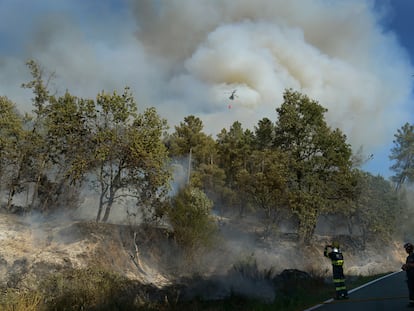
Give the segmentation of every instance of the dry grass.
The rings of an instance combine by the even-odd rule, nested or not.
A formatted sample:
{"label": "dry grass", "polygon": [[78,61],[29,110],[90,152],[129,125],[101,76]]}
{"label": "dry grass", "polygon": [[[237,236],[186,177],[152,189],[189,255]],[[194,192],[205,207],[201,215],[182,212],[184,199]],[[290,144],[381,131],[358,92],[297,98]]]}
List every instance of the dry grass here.
{"label": "dry grass", "polygon": [[6,311],[37,311],[43,308],[42,295],[38,292],[34,291],[28,292],[20,292],[13,290],[7,290],[1,295],[0,302],[0,306],[1,310]]}

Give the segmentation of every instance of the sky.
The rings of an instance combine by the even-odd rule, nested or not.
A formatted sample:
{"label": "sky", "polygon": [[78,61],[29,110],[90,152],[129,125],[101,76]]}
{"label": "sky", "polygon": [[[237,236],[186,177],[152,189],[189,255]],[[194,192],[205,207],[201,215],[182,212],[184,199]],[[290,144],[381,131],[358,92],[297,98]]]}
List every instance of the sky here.
{"label": "sky", "polygon": [[[155,107],[173,130],[187,115],[195,115],[203,121],[205,132],[214,136],[238,120],[245,129],[252,129],[264,117],[277,121],[276,109],[283,101],[283,91],[290,88],[305,94],[327,108],[326,119],[331,128],[341,128],[355,152],[362,149],[364,157],[374,156],[362,167],[367,171],[387,177],[391,176],[389,156],[394,134],[406,122],[413,123],[414,101],[414,38],[412,34],[414,6],[414,0],[215,0],[139,0],[0,0],[0,96],[6,96],[15,102],[20,111],[32,111],[31,92],[20,87],[22,83],[31,81],[25,62],[34,58],[47,72],[55,74],[48,87],[55,93],[60,95],[67,90],[78,97],[93,98],[100,92],[122,92],[124,87],[130,87],[141,111],[148,107]],[[234,101],[228,98],[233,90],[237,90]]]}

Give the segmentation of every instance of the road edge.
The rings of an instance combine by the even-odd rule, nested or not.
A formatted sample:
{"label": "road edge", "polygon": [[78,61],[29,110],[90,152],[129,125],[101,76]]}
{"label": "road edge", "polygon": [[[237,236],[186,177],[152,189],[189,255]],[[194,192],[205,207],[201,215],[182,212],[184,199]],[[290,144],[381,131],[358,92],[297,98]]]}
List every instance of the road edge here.
{"label": "road edge", "polygon": [[[373,284],[379,281],[396,274],[399,273],[401,273],[401,271],[397,271],[388,274],[376,279],[362,285],[356,288],[349,290],[348,293],[350,294],[365,287]],[[335,299],[331,298],[317,305],[316,305],[304,310],[305,311],[310,311],[315,310],[321,307],[326,304],[330,303]]]}

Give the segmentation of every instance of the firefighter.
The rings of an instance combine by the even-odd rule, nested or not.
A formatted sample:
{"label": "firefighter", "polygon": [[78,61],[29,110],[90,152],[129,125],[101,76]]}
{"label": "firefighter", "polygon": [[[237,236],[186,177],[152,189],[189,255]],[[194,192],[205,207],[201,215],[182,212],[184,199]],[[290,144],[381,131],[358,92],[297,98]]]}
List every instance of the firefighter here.
{"label": "firefighter", "polygon": [[334,241],[331,245],[326,245],[324,249],[324,256],[330,258],[332,263],[333,271],[333,281],[335,286],[336,294],[336,299],[348,299],[348,294],[345,283],[345,279],[343,271],[343,265],[344,261],[342,253],[338,242]]}
{"label": "firefighter", "polygon": [[413,244],[409,243],[404,243],[404,248],[408,255],[406,259],[406,263],[402,266],[402,270],[406,271],[407,283],[408,288],[409,292],[409,307],[414,307],[414,248]]}

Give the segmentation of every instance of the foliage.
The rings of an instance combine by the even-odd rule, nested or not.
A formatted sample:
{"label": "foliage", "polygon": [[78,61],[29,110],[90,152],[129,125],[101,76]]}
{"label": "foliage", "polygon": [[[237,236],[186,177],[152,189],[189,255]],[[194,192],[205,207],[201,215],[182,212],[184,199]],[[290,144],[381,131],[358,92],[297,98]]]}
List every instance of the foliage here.
{"label": "foliage", "polygon": [[219,163],[220,167],[224,168],[227,177],[226,183],[233,189],[236,182],[236,175],[239,170],[246,167],[248,157],[251,153],[252,148],[253,134],[247,130],[243,130],[241,123],[237,121],[232,124],[229,130],[223,129],[217,136],[217,145],[219,157]]}
{"label": "foliage", "polygon": [[391,154],[389,158],[396,162],[391,166],[391,170],[395,172],[395,174],[392,178],[396,185],[397,191],[401,187],[403,183],[407,181],[411,183],[414,181],[414,126],[407,123],[398,129],[396,134],[394,135],[395,139],[393,140],[394,146],[391,150]]}
{"label": "foliage", "polygon": [[166,128],[166,122],[157,115],[155,109],[149,108],[141,114],[137,113],[136,104],[128,88],[126,88],[121,96],[115,92],[108,94],[103,92],[98,95],[96,102],[96,112],[89,130],[93,133],[90,145],[93,149],[86,168],[95,174],[94,186],[99,194],[99,206],[96,220],[107,222],[113,203],[124,197],[134,198],[137,210],[145,213],[145,218],[150,219],[153,215],[151,204],[157,205],[166,196],[170,174],[167,167],[167,153],[161,138],[163,132]]}
{"label": "foliage", "polygon": [[[48,105],[43,108],[44,114],[44,118],[43,122],[44,130],[43,138],[47,147],[46,154],[47,152],[48,169],[40,176],[37,193],[38,197],[38,205],[40,210],[47,210],[49,206],[60,206],[59,202],[63,201],[66,202],[66,207],[77,207],[78,194],[82,179],[81,178],[82,173],[79,169],[90,154],[91,147],[88,143],[90,136],[86,126],[87,121],[93,110],[93,106],[91,102],[73,96],[67,91],[62,97],[50,96]],[[75,185],[78,180],[79,185]]]}
{"label": "foliage", "polygon": [[403,209],[403,202],[400,196],[395,192],[390,183],[380,176],[375,176],[365,172],[360,172],[359,182],[358,186],[360,194],[356,200],[356,207],[354,211],[349,214],[348,221],[354,221],[359,225],[363,232],[363,237],[365,242],[371,236],[375,236],[376,239],[386,240],[390,238],[396,229],[397,219]]}
{"label": "foliage", "polygon": [[129,175],[127,179],[128,185],[128,190],[134,194],[136,199],[136,210],[141,212],[144,220],[153,220],[158,217],[161,217],[160,212],[164,209],[169,189],[169,184],[171,177],[171,172],[168,165],[169,161],[167,150],[162,141],[162,134],[167,128],[166,120],[161,119],[154,108],[148,108],[135,119],[129,131],[127,136],[130,143],[127,153],[127,163],[129,163]]}
{"label": "foliage", "polygon": [[51,97],[48,89],[48,85],[54,74],[49,74],[45,82],[45,71],[36,61],[30,60],[26,64],[31,71],[32,79],[29,83],[22,83],[22,87],[32,89],[34,97],[32,98],[33,106],[33,116],[28,129],[25,142],[25,148],[22,160],[22,164],[20,168],[26,175],[27,182],[34,184],[30,206],[31,210],[39,208],[38,196],[38,192],[42,178],[45,179],[47,172],[51,170],[53,165],[51,148],[46,139],[46,129],[45,119],[47,115],[47,109]]}
{"label": "foliage", "polygon": [[327,110],[315,101],[310,99],[305,95],[287,89],[284,94],[284,101],[280,107],[276,109],[279,117],[276,123],[275,138],[275,146],[289,154],[289,162],[288,166],[291,173],[290,185],[288,195],[289,207],[299,220],[299,234],[303,242],[308,243],[313,234],[319,214],[335,207],[336,201],[352,199],[352,192],[353,176],[351,172],[352,164],[351,159],[352,151],[350,145],[346,141],[346,136],[338,129],[332,129],[325,123],[324,114]]}
{"label": "foliage", "polygon": [[18,113],[14,103],[6,97],[1,96],[0,99],[0,150],[2,153],[2,160],[8,152],[12,154],[7,157],[12,158],[14,150],[22,134],[23,129],[22,126],[22,118]]}
{"label": "foliage", "polygon": [[191,185],[198,188],[203,189],[208,198],[214,202],[214,206],[216,211],[223,211],[224,208],[227,202],[231,201],[232,190],[227,187],[225,180],[225,174],[224,170],[215,164],[200,164],[194,172],[191,178]]}
{"label": "foliage", "polygon": [[170,176],[168,165],[167,151],[162,141],[162,136],[167,127],[166,121],[160,118],[154,108],[147,109],[142,113],[137,113],[137,106],[128,88],[121,94],[101,92],[95,100],[78,98],[67,91],[63,96],[50,95],[48,87],[52,74],[45,82],[43,69],[35,61],[29,60],[27,65],[32,75],[32,80],[22,86],[33,90],[33,115],[22,118],[15,112],[14,104],[6,98],[1,98],[2,139],[0,143],[0,176],[7,186],[9,193],[7,207],[11,206],[16,193],[26,191],[28,200],[27,209],[45,211],[53,207],[60,207],[61,203],[78,206],[79,188],[87,182],[96,188],[100,196],[96,220],[107,221],[113,204],[121,198],[128,196],[134,198],[135,202],[131,215],[143,212],[145,220],[149,220],[156,216],[164,203]]}
{"label": "foliage", "polygon": [[57,171],[60,172],[73,183],[79,181],[80,183],[85,172],[86,159],[90,158],[91,154],[92,146],[90,142],[93,138],[89,126],[91,122],[95,117],[95,106],[93,100],[85,100],[74,96],[67,92],[62,96],[57,98],[55,97],[50,98],[50,104],[47,108],[47,113],[45,122],[47,129],[47,141],[50,148],[51,157],[53,162],[57,167]]}
{"label": "foliage", "polygon": [[263,220],[266,226],[266,232],[270,229],[272,225],[281,220],[281,212],[288,206],[287,197],[289,175],[290,173],[287,165],[288,161],[287,154],[279,150],[265,150],[263,151],[254,151],[249,159],[249,164],[246,169],[240,170],[237,176],[238,186],[243,197],[255,207],[263,211],[265,216]]}
{"label": "foliage", "polygon": [[[9,198],[7,204],[9,208],[16,193],[26,191],[27,205],[25,210],[32,210],[37,209],[43,211],[59,206],[58,201],[63,202],[77,204],[77,189],[71,186],[68,178],[68,172],[74,156],[82,157],[81,151],[83,145],[79,131],[75,132],[77,128],[71,120],[79,115],[73,109],[68,111],[69,104],[76,100],[68,93],[63,97],[59,98],[49,95],[48,84],[53,75],[49,76],[48,80],[44,82],[44,71],[35,61],[28,61],[27,65],[31,72],[33,80],[22,85],[25,88],[31,88],[34,94],[33,103],[33,115],[28,115],[24,117],[10,118],[10,122],[18,120],[20,124],[15,126],[14,143],[16,150],[14,159],[9,168],[14,171],[8,177]],[[31,198],[29,202],[29,194],[31,194]],[[77,144],[72,143],[75,139]],[[2,156],[3,160],[8,158]]]}
{"label": "foliage", "polygon": [[414,192],[412,187],[403,185],[396,194],[399,200],[399,207],[396,214],[395,225],[395,234],[394,236],[399,238],[402,240],[409,241],[414,239],[414,229],[412,220],[414,219],[414,209],[412,204],[414,196]]}
{"label": "foliage", "polygon": [[9,188],[13,188],[17,179],[16,172],[19,168],[21,153],[20,149],[24,134],[23,123],[22,117],[18,114],[14,103],[10,101],[7,97],[0,97],[0,186],[4,185],[5,183],[9,183]]}
{"label": "foliage", "polygon": [[275,135],[275,126],[270,119],[266,118],[263,118],[263,119],[259,121],[257,127],[256,125],[254,133],[255,137],[255,142],[256,148],[260,150],[267,149],[271,149],[274,143]]}
{"label": "foliage", "polygon": [[174,237],[177,242],[190,256],[197,251],[206,247],[211,247],[215,240],[215,235],[217,232],[217,224],[211,215],[211,211],[213,204],[200,189],[189,186],[180,190],[174,198],[172,198],[171,206],[168,210],[167,215],[174,232]]}
{"label": "foliage", "polygon": [[249,158],[253,150],[254,134],[249,130],[244,130],[240,122],[236,121],[231,126],[229,130],[223,129],[217,136],[217,145],[218,161],[216,162],[224,171],[226,177],[225,179],[227,187],[226,188],[226,200],[224,203],[230,211],[237,209],[240,216],[242,216],[244,211],[249,205],[237,179],[240,171],[247,168]]}
{"label": "foliage", "polygon": [[[15,195],[26,190],[27,196],[28,209],[32,209],[36,208],[39,185],[42,177],[47,170],[50,163],[48,157],[48,147],[44,135],[45,131],[43,122],[45,115],[45,108],[48,102],[50,96],[46,85],[43,80],[44,73],[41,67],[34,61],[28,61],[27,64],[32,74],[33,80],[21,86],[32,89],[35,96],[32,100],[34,108],[34,116],[27,115],[21,119],[15,111],[14,104],[9,101],[5,98],[1,99],[2,113],[2,118],[6,117],[8,121],[4,125],[3,131],[6,130],[3,143],[12,143],[14,147],[7,150],[9,157],[12,153],[15,159],[11,160],[4,152],[2,155],[2,162],[9,161],[11,173],[7,173],[7,179],[6,183],[8,191],[7,209],[10,209]],[[29,203],[29,190],[33,188],[31,201]]]}
{"label": "foliage", "polygon": [[215,152],[215,142],[211,137],[202,132],[203,128],[202,120],[197,117],[191,115],[184,118],[184,122],[181,122],[180,125],[175,127],[175,132],[167,138],[167,143],[170,157],[174,158],[179,157],[187,157],[190,153],[195,166],[197,166],[203,163],[210,164],[214,162]]}

